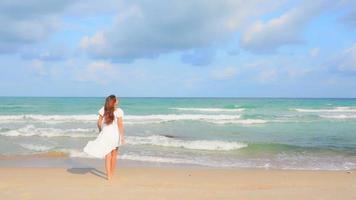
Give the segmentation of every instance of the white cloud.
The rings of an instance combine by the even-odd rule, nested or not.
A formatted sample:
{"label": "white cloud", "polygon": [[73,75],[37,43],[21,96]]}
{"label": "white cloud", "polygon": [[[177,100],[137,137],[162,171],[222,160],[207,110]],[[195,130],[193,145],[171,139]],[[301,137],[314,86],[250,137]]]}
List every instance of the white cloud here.
{"label": "white cloud", "polygon": [[356,43],[354,43],[351,47],[347,48],[334,59],[331,63],[332,67],[336,67],[337,70],[341,72],[351,72],[355,73],[356,71]]}
{"label": "white cloud", "polygon": [[[104,46],[106,43],[107,42],[104,37],[103,32],[100,32],[98,33],[92,37],[86,37],[88,36],[83,37],[80,43],[80,47],[84,49],[90,48],[90,46]],[[104,50],[99,50],[102,51]]]}
{"label": "white cloud", "polygon": [[44,66],[44,65],[43,61],[36,59],[34,60],[30,63],[29,68],[31,71],[33,73],[39,76],[43,76],[43,77],[48,75],[48,71]]}
{"label": "white cloud", "polygon": [[246,49],[255,52],[265,52],[274,51],[278,48],[284,45],[300,43],[302,41],[301,37],[301,33],[303,32],[305,27],[314,17],[318,15],[328,7],[329,0],[318,0],[316,1],[304,1],[298,6],[286,12],[280,16],[276,18],[264,22],[260,20],[257,21],[249,27],[247,29],[243,34],[241,38],[241,46]]}
{"label": "white cloud", "polygon": [[44,61],[61,61],[69,57],[70,52],[68,48],[67,47],[62,45],[57,45],[59,46],[54,46],[43,48],[22,48],[21,53],[21,57],[26,60],[36,59]]}
{"label": "white cloud", "polygon": [[112,64],[112,63],[105,61],[95,61],[91,63],[81,71],[77,72],[76,76],[76,80],[78,81],[85,82],[95,82],[104,85],[115,80],[118,76],[118,72],[117,67]]}
{"label": "white cloud", "polygon": [[344,9],[348,12],[342,17],[341,18],[341,22],[345,23],[346,24],[352,28],[356,28],[356,1],[352,0],[341,0],[340,4],[346,8]]}
{"label": "white cloud", "polygon": [[256,80],[261,83],[268,83],[273,81],[277,78],[278,74],[278,73],[277,69],[265,69],[263,70],[257,75]]}
{"label": "white cloud", "polygon": [[22,45],[30,44],[44,40],[53,32],[57,29],[60,23],[59,16],[62,11],[69,6],[69,3],[74,1],[64,0],[55,0],[51,1],[31,0],[24,1],[18,0],[3,0],[0,4],[0,53],[9,53],[16,52]]}
{"label": "white cloud", "polygon": [[315,58],[315,57],[319,56],[320,52],[320,48],[313,48],[309,50],[309,55],[311,58]]}
{"label": "white cloud", "polygon": [[110,14],[117,11],[122,2],[121,0],[89,0],[91,1],[85,0],[75,0],[71,2],[71,6],[66,9],[66,14],[76,17],[89,17],[96,16],[102,14]]}
{"label": "white cloud", "polygon": [[248,1],[238,0],[207,1],[205,0],[183,1],[137,1],[124,1],[119,10],[119,14],[115,23],[107,30],[98,31],[95,35],[83,37],[80,46],[92,56],[102,58],[107,58],[120,61],[146,57],[155,57],[163,53],[167,53],[177,51],[182,51],[210,47],[214,45],[219,44],[231,38],[241,26],[245,24],[252,18],[265,13],[280,4],[280,1],[266,1],[262,2],[257,0]]}
{"label": "white cloud", "polygon": [[258,83],[263,84],[275,83],[279,82],[284,83],[290,83],[294,82],[303,81],[309,76],[313,73],[316,73],[317,68],[308,55],[302,53],[300,54],[270,54],[261,59],[257,54],[255,58],[248,61],[244,63],[239,64],[238,73],[238,80],[248,82],[252,80]]}
{"label": "white cloud", "polygon": [[234,78],[238,73],[238,69],[235,67],[226,67],[221,69],[217,69],[213,71],[212,72],[212,78],[218,80],[228,80]]}

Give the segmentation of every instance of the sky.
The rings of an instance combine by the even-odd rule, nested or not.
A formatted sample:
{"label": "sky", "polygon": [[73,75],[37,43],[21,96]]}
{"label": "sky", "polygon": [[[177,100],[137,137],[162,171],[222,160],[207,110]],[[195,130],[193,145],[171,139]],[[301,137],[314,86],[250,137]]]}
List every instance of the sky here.
{"label": "sky", "polygon": [[311,1],[267,0],[158,0],[154,1],[140,0],[1,0],[0,8],[0,96],[105,96],[112,94],[124,97],[309,97],[356,98],[356,0],[315,0]]}

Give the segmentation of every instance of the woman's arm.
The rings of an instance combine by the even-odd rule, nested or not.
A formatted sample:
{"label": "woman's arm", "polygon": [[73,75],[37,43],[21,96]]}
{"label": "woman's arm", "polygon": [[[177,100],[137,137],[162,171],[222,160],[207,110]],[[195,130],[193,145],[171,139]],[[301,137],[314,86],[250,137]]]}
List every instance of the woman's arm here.
{"label": "woman's arm", "polygon": [[120,136],[121,144],[125,144],[125,137],[124,130],[123,121],[123,117],[119,117],[117,121],[118,125],[119,132]]}
{"label": "woman's arm", "polygon": [[102,126],[103,116],[101,115],[99,115],[99,118],[97,122],[97,126],[99,130],[100,133],[102,129]]}

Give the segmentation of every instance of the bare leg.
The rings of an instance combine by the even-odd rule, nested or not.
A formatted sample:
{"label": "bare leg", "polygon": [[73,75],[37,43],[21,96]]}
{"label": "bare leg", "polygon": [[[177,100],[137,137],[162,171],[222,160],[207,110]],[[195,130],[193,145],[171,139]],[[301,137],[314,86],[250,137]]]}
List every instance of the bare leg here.
{"label": "bare leg", "polygon": [[115,149],[111,151],[111,174],[113,175],[115,171],[116,167],[117,157],[117,151],[118,153],[117,149]]}
{"label": "bare leg", "polygon": [[105,164],[107,175],[107,180],[111,180],[112,175],[111,172],[111,156],[112,158],[111,153],[112,152],[108,153],[105,157]]}

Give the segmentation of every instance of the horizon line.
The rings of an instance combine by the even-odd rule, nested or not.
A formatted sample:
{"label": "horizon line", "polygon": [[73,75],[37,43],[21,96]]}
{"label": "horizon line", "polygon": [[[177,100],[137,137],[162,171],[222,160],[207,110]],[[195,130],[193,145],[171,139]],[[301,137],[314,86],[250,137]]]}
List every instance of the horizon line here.
{"label": "horizon line", "polygon": [[[265,96],[215,96],[119,96],[119,98],[227,98],[225,99],[232,98],[237,98],[246,99],[251,98],[249,99],[257,98],[264,99],[262,98],[269,99],[356,99],[356,97],[275,97],[269,96],[271,97]],[[0,94],[0,98],[51,98],[103,98],[107,96],[1,96]]]}

